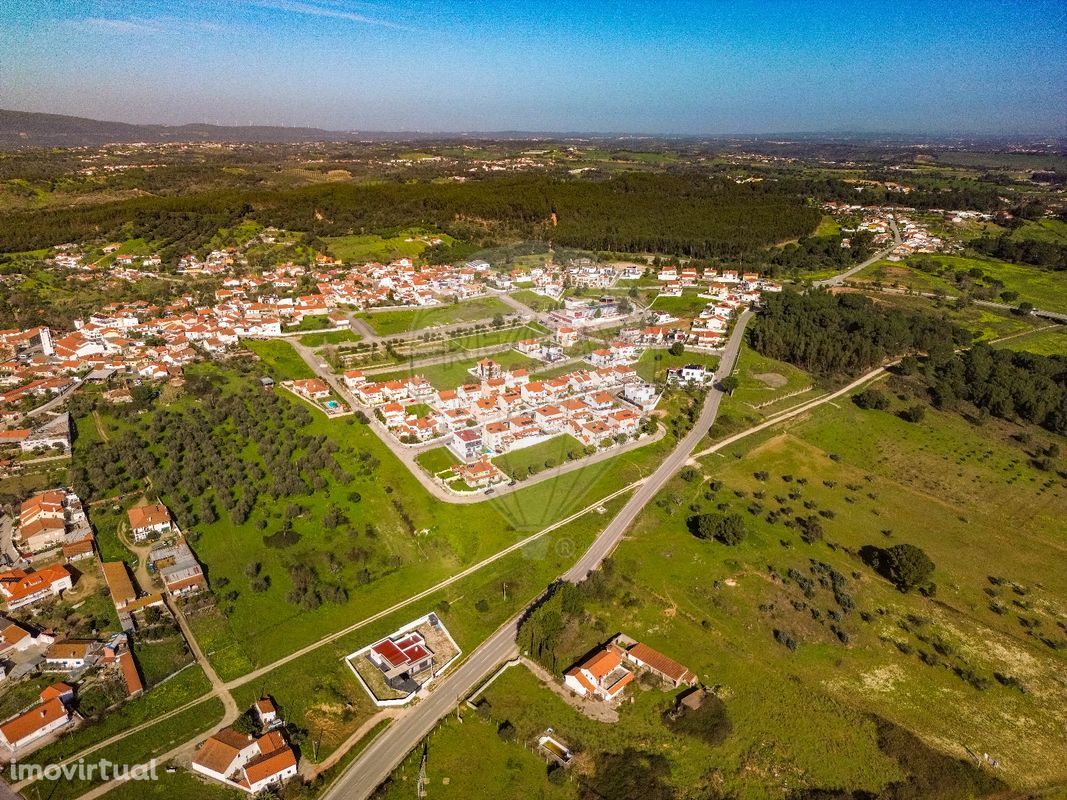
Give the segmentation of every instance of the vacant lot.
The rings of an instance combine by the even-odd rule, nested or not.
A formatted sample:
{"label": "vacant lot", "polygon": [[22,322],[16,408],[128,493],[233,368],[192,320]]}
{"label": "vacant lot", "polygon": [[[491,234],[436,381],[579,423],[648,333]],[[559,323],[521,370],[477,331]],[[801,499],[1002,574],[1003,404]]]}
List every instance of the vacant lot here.
{"label": "vacant lot", "polygon": [[567,463],[571,454],[579,458],[584,452],[584,446],[576,439],[566,433],[537,444],[514,451],[493,459],[494,463],[513,479],[523,479],[538,472]]}
{"label": "vacant lot", "polygon": [[245,340],[244,345],[250,350],[257,355],[266,368],[265,372],[277,381],[308,378],[314,377],[314,373],[297,353],[289,343],[283,340],[273,339],[269,340]]}
{"label": "vacant lot", "polygon": [[492,319],[496,314],[507,315],[514,310],[496,297],[482,297],[463,302],[410,310],[387,311],[375,313],[366,313],[362,316],[380,336],[389,336],[416,331],[428,330],[438,326]]}
{"label": "vacant lot", "polygon": [[[396,379],[404,379],[413,375],[422,375],[437,389],[450,389],[464,384],[476,382],[476,378],[469,372],[481,359],[457,354],[454,360],[445,363],[414,367],[372,375],[374,381],[384,381]],[[525,368],[533,373],[542,363],[515,351],[508,350],[486,356],[507,369]]]}
{"label": "vacant lot", "polygon": [[676,356],[671,354],[665,349],[646,349],[635,365],[635,369],[643,380],[650,382],[666,382],[667,370],[691,364],[701,365],[713,369],[717,368],[719,361],[719,356],[693,351],[688,351]]}
{"label": "vacant lot", "polygon": [[415,259],[429,246],[427,241],[431,235],[450,243],[451,237],[441,234],[431,234],[416,230],[409,230],[392,237],[384,237],[376,235],[354,235],[335,237],[328,237],[324,240],[330,253],[347,263],[387,262],[405,258]]}

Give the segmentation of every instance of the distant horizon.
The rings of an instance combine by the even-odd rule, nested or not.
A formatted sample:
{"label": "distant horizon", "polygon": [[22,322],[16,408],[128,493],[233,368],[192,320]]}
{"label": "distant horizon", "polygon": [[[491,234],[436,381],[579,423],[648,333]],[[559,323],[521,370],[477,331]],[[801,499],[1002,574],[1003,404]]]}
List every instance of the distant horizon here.
{"label": "distant horizon", "polygon": [[548,0],[535,4],[490,0],[31,0],[0,4],[0,108],[54,108],[54,113],[135,124],[181,125],[195,119],[226,126],[314,127],[337,131],[482,132],[486,131],[651,132],[659,137],[905,131],[918,136],[1061,136],[1067,134],[1067,7],[1059,0],[976,0],[964,7],[946,0],[873,0],[860,6],[843,0],[733,0],[619,0],[610,4],[576,0]]}
{"label": "distant horizon", "polygon": [[265,122],[227,122],[205,119],[171,123],[110,118],[106,119],[55,111],[0,107],[0,113],[8,112],[86,120],[99,123],[148,127],[175,128],[203,126],[227,129],[260,128],[273,128],[285,130],[311,130],[348,135],[359,134],[416,134],[421,136],[482,137],[497,137],[516,135],[533,137],[663,139],[721,139],[744,138],[765,139],[769,137],[809,137],[861,139],[883,137],[921,140],[926,139],[942,140],[952,139],[1005,140],[1017,139],[1036,140],[1067,140],[1067,131],[1057,133],[1052,131],[986,133],[969,131],[851,130],[847,129],[738,131],[711,133],[677,133],[644,131],[576,130],[530,130],[516,129],[480,130],[341,128],[331,128],[313,124],[284,124]]}

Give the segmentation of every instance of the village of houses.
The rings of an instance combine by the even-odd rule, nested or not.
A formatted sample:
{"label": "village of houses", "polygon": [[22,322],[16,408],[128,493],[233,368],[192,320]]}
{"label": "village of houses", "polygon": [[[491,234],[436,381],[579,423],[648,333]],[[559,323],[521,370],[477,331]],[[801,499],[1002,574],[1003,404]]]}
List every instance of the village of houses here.
{"label": "village of houses", "polygon": [[[347,327],[350,309],[426,306],[524,286],[548,297],[562,297],[564,285],[604,290],[645,275],[643,269],[580,263],[499,273],[484,262],[417,269],[408,261],[348,268],[323,256],[314,269],[288,264],[254,276],[234,274],[240,257],[220,251],[203,260],[183,259],[182,272],[217,275],[222,279],[212,307],[198,307],[188,295],[163,308],[142,302],[111,305],[62,333],[44,327],[0,332],[1,419],[9,428],[0,433],[0,467],[18,466],[17,458],[70,456],[73,422],[57,403],[82,386],[98,384],[107,403],[131,403],[131,387],[143,382],[182,382],[182,367],[197,359],[230,354],[244,337],[278,337],[308,316],[324,317],[330,327]],[[101,561],[83,501],[62,486],[26,497],[4,533],[0,595],[8,615],[0,620],[0,680],[16,682],[35,676],[55,677],[32,704],[0,723],[0,758],[23,758],[86,722],[76,711],[79,687],[101,675],[114,675],[132,699],[146,690],[131,641],[147,613],[178,615],[182,598],[208,588],[202,566],[163,504],[140,503],[125,509],[132,542],[149,545],[146,557],[153,585],[140,585],[123,561]],[[455,458],[457,475],[471,488],[489,487],[506,478],[490,458],[566,433],[593,448],[611,447],[639,437],[664,388],[640,379],[633,365],[645,350],[678,344],[712,353],[723,344],[732,318],[766,292],[781,288],[752,274],[665,268],[654,276],[661,297],[679,297],[688,289],[707,302],[693,319],[654,310],[582,357],[588,364],[538,381],[525,369],[507,369],[488,357],[471,366],[469,382],[455,388],[437,388],[419,376],[379,383],[353,369],[339,377],[356,401],[380,417],[395,444],[441,442]],[[298,760],[269,697],[248,712],[258,730],[225,729],[206,739],[191,762],[194,771],[252,794],[296,775]],[[368,647],[362,656],[394,694],[385,699],[408,701],[460,654],[432,614],[417,625]],[[520,353],[549,365],[580,340],[586,328],[632,319],[610,295],[588,298],[566,298],[547,318],[551,334],[513,344]],[[35,624],[60,597],[76,596],[91,573],[104,582],[122,630],[92,638],[69,638],[53,626]],[[627,665],[642,665],[615,647],[593,664],[577,666],[564,683],[577,694],[616,700],[625,685]],[[289,388],[330,415],[334,396],[325,380],[289,382]],[[697,365],[672,370],[667,381],[705,386],[714,379],[713,371]],[[142,274],[119,256],[110,269],[129,281]],[[66,269],[84,269],[77,256],[62,252],[52,262]],[[319,292],[293,296],[307,274]],[[158,266],[150,256],[138,262],[142,270]],[[410,414],[415,403],[428,407],[428,414]]]}

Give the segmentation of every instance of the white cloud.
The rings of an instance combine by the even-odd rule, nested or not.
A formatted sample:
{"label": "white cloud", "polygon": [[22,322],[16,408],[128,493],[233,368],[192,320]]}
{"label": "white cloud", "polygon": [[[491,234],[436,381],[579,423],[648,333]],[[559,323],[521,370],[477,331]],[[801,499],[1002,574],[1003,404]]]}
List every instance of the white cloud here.
{"label": "white cloud", "polygon": [[153,18],[137,17],[122,18],[90,17],[69,19],[65,22],[72,27],[106,33],[126,35],[149,35],[172,34],[180,32],[216,32],[222,30],[221,26],[207,21],[184,19],[166,16]]}
{"label": "white cloud", "polygon": [[[351,10],[353,4],[346,4],[342,5],[304,2],[300,0],[249,0],[251,5],[299,14],[344,20],[360,24],[384,27],[401,30],[411,30],[410,28],[394,21],[364,14]],[[358,3],[354,7],[375,8],[366,4]]]}

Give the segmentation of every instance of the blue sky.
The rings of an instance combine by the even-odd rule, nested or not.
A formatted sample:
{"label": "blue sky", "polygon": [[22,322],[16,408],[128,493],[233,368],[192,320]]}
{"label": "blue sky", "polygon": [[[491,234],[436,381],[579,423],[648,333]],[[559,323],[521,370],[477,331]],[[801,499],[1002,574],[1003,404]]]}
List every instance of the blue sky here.
{"label": "blue sky", "polygon": [[21,0],[0,3],[0,107],[137,122],[310,125],[335,129],[466,131],[531,130],[702,134],[849,131],[937,133],[1034,133],[1067,135],[1067,1],[938,2],[927,1],[799,2],[582,0],[353,2],[348,0],[152,0],[142,2]]}

